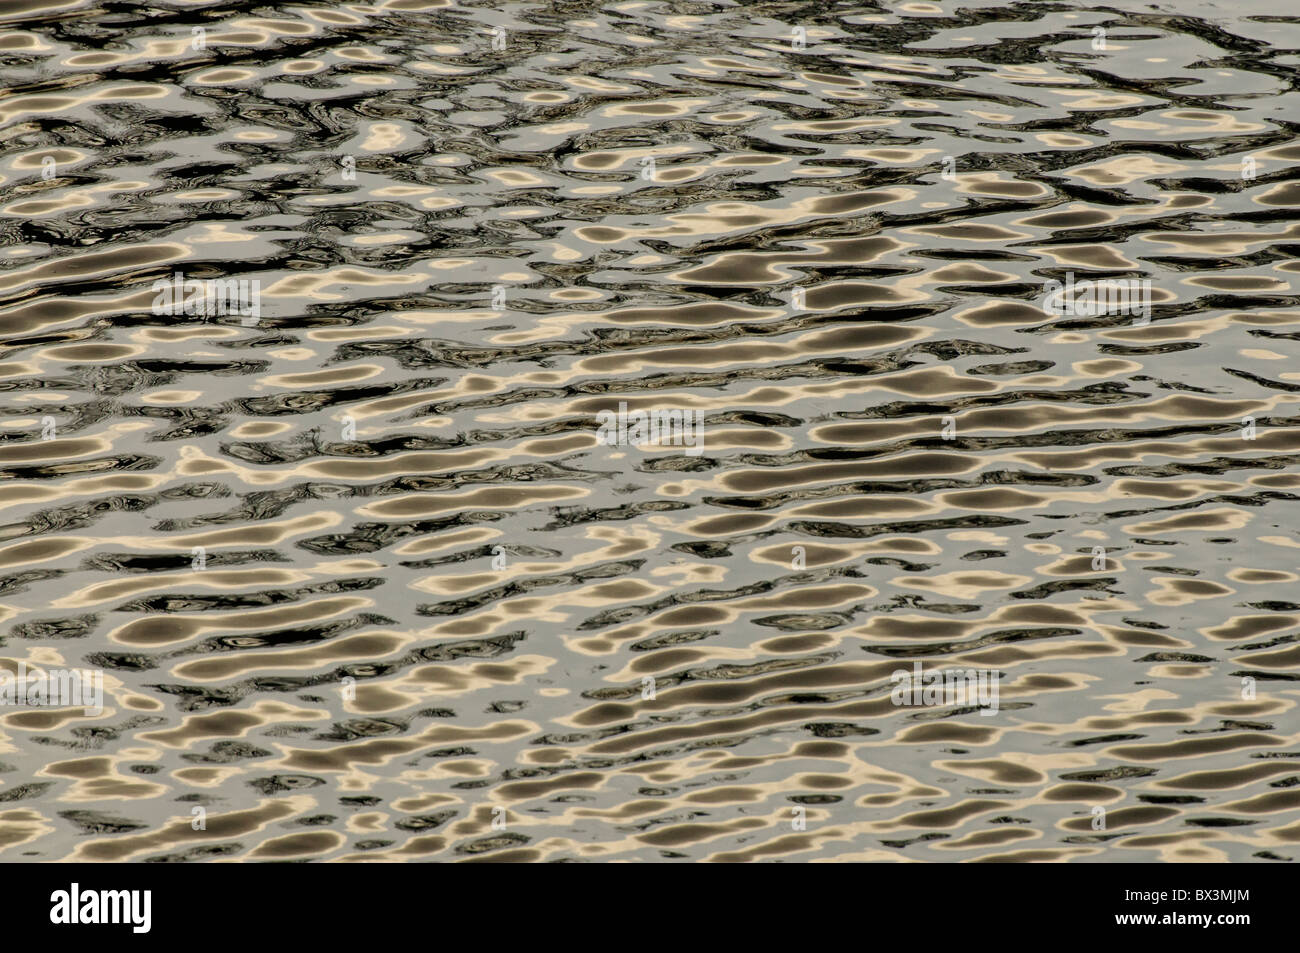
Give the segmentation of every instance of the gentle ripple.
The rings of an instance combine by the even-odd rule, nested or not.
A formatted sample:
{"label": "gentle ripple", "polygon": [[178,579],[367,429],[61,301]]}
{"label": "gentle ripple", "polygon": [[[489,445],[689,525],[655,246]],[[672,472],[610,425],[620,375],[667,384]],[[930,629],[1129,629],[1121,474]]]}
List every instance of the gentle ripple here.
{"label": "gentle ripple", "polygon": [[[1300,24],[1279,2],[1160,2],[629,3],[125,4],[15,0],[0,11],[0,471],[0,605],[5,663],[103,669],[106,710],[13,708],[0,717],[0,839],[6,860],[1250,861],[1295,859],[1300,838],[1300,563],[1297,308],[1300,172],[1295,83]],[[890,673],[913,664],[997,672],[1001,708],[895,706]],[[596,416],[619,406],[702,411],[705,451],[599,444]],[[259,282],[261,317],[158,315],[153,285],[175,274]],[[1068,276],[1150,280],[1150,318],[1045,312],[1044,287]]]}

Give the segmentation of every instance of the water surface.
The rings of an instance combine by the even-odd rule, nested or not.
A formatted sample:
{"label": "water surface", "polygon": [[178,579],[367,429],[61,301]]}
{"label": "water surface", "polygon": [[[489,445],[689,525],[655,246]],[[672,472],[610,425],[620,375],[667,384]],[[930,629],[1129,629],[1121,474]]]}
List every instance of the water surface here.
{"label": "water surface", "polygon": [[[88,3],[21,0],[0,13],[0,627],[4,664],[103,670],[105,711],[15,707],[0,714],[0,859],[12,861],[1283,861],[1300,843],[1297,352],[1300,161],[1295,84],[1300,22],[1281,2],[587,3]],[[627,408],[703,412],[705,450],[598,443],[597,414]],[[893,705],[892,671],[923,667],[996,672],[999,707]],[[155,282],[181,278],[256,281],[259,316],[158,314]],[[1068,278],[1145,281],[1147,313],[1051,314],[1043,289]]]}

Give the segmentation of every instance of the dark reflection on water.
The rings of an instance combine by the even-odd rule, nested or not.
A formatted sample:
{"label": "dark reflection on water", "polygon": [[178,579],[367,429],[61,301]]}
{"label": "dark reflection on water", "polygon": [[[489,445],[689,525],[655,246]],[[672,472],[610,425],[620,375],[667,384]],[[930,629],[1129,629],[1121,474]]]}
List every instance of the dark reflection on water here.
{"label": "dark reflection on water", "polygon": [[[6,669],[102,671],[104,709],[13,705],[0,712],[0,839],[6,860],[1246,861],[1294,859],[1300,834],[1297,402],[1295,278],[1300,235],[1294,81],[1300,23],[1278,4],[707,3],[119,5],[30,1],[0,12],[0,473],[0,619]],[[896,671],[971,672],[997,691],[895,705]],[[638,416],[670,411],[676,442],[630,447]],[[210,295],[195,314],[168,307],[173,286]]]}

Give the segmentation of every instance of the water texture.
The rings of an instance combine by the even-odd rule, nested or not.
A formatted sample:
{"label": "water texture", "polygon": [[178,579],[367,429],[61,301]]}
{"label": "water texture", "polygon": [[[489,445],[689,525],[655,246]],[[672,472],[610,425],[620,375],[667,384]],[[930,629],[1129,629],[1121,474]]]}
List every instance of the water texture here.
{"label": "water texture", "polygon": [[[1300,858],[1300,462],[1298,16],[1288,2],[872,2],[108,3],[8,0],[0,9],[0,628],[2,667],[102,672],[103,709],[15,704],[0,710],[0,861],[1275,862]],[[699,411],[703,447],[599,440],[601,414]],[[990,672],[999,697],[896,705],[894,671]],[[159,286],[176,278],[256,290],[256,313],[167,313]],[[1093,312],[1047,307],[1051,284],[1105,279],[1140,296]]]}

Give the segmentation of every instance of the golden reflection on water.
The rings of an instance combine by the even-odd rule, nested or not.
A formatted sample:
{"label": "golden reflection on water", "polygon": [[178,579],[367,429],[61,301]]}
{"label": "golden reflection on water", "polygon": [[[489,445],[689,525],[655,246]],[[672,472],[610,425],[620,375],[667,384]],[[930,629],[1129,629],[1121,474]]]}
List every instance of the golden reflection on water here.
{"label": "golden reflection on water", "polygon": [[[12,861],[1259,861],[1295,859],[1300,826],[1297,462],[1297,144],[1286,124],[1289,17],[1149,6],[887,4],[870,15],[827,8],[479,5],[432,0],[107,13],[93,4],[26,0],[0,13],[0,223],[0,669],[102,671],[104,710],[62,705],[0,707],[0,857]],[[992,672],[997,703],[895,704],[894,672]],[[608,444],[597,420],[623,413],[700,412],[703,446]],[[258,314],[160,312],[158,284],[250,281]],[[1142,284],[1141,310],[1052,312],[1044,288],[1068,280]]]}

